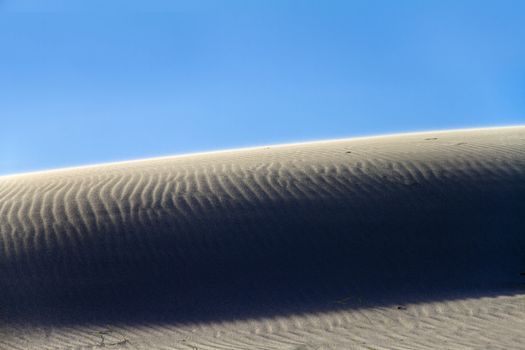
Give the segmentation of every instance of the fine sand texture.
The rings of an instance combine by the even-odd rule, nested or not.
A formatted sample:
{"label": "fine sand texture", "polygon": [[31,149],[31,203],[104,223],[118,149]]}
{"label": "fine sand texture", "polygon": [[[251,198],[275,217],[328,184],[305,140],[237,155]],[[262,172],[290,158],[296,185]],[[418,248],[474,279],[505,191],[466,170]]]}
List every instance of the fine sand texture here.
{"label": "fine sand texture", "polygon": [[0,349],[506,349],[525,349],[525,126],[419,133],[275,146],[154,159],[0,177]]}

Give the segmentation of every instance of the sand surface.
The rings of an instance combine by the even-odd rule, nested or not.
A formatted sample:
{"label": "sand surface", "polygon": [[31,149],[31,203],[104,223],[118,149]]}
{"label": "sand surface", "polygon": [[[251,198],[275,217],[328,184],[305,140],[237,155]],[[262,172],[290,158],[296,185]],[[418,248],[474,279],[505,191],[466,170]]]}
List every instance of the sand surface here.
{"label": "sand surface", "polygon": [[0,177],[0,349],[439,349],[525,349],[525,216],[525,126],[422,133],[277,146],[163,158]]}

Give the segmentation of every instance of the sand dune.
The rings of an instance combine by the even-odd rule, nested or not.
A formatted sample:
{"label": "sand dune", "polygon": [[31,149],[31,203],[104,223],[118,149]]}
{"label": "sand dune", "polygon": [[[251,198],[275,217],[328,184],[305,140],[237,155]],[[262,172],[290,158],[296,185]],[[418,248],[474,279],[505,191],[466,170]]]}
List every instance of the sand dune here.
{"label": "sand dune", "polygon": [[0,177],[0,349],[95,349],[104,347],[138,349],[480,349],[524,349],[525,338],[525,260],[525,126],[408,134],[266,147],[154,159]]}

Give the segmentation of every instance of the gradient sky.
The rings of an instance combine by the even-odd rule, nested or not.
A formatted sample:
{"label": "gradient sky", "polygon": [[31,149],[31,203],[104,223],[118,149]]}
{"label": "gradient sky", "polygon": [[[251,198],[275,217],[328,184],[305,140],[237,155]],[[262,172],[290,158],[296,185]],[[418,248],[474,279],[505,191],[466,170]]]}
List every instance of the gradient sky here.
{"label": "gradient sky", "polygon": [[150,1],[0,0],[0,174],[4,174],[104,162],[227,148],[419,130],[525,124],[525,1],[370,1],[270,1]]}

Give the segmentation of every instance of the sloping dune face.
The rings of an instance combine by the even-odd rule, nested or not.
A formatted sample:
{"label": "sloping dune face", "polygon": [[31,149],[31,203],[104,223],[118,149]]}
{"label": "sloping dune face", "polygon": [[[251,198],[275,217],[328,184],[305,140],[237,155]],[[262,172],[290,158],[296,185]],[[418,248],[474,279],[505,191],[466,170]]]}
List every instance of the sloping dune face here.
{"label": "sloping dune face", "polygon": [[148,160],[13,176],[0,177],[0,348],[93,348],[109,346],[127,348],[323,349],[352,347],[400,349],[490,345],[494,348],[517,348],[525,342],[525,203],[525,127],[516,127],[413,134],[300,144]]}

